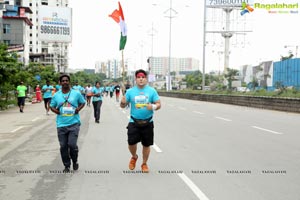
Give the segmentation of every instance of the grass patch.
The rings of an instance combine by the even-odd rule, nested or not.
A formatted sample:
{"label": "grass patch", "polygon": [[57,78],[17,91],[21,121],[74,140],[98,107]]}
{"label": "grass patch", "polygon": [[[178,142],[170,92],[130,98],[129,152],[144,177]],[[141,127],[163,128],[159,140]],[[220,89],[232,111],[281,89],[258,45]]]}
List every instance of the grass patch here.
{"label": "grass patch", "polygon": [[[208,91],[196,90],[187,89],[183,90],[176,90],[170,91],[168,92],[175,93],[182,93],[201,94],[221,95],[238,96],[246,96],[265,97],[271,97],[290,98],[300,98],[300,91],[295,89],[286,89],[274,91],[268,91],[264,89],[254,90],[256,91],[243,92],[231,91],[227,90],[217,91]],[[164,90],[157,90],[161,92],[167,92]]]}

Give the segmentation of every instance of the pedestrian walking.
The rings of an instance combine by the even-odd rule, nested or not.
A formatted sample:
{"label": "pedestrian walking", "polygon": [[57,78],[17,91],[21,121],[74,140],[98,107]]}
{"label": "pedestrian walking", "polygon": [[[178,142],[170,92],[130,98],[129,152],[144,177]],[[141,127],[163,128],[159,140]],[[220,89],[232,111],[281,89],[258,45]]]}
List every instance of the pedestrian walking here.
{"label": "pedestrian walking", "polygon": [[17,86],[16,91],[18,101],[18,105],[21,113],[25,112],[24,111],[25,102],[27,87],[25,86],[23,80],[22,82],[21,80],[20,85]]}
{"label": "pedestrian walking", "polygon": [[131,154],[131,158],[129,164],[129,169],[131,170],[135,169],[136,163],[138,158],[137,151],[137,143],[141,142],[143,147],[142,152],[142,161],[141,170],[146,173],[150,171],[149,170],[147,163],[150,153],[150,147],[154,142],[154,132],[153,115],[155,111],[161,108],[160,98],[156,90],[152,87],[147,84],[147,74],[144,70],[140,69],[135,72],[136,86],[133,87],[127,90],[126,94],[122,98],[120,104],[120,108],[125,108],[129,103],[131,108],[130,111],[131,116],[127,127],[128,145],[129,150]]}
{"label": "pedestrian walking", "polygon": [[93,102],[94,114],[95,122],[98,123],[100,123],[100,117],[102,102],[103,90],[104,89],[100,87],[100,83],[98,80],[95,85],[95,86],[92,91],[93,95],[92,104]]}
{"label": "pedestrian walking", "polygon": [[55,93],[51,101],[50,106],[51,110],[57,115],[56,119],[58,139],[60,144],[60,152],[63,164],[64,164],[64,172],[70,172],[71,160],[73,165],[73,170],[78,170],[79,166],[78,161],[78,155],[79,149],[77,143],[78,138],[80,129],[81,122],[79,113],[85,104],[85,100],[79,91],[74,90],[70,88],[70,76],[66,74],[62,74],[59,79],[62,86],[61,90]]}

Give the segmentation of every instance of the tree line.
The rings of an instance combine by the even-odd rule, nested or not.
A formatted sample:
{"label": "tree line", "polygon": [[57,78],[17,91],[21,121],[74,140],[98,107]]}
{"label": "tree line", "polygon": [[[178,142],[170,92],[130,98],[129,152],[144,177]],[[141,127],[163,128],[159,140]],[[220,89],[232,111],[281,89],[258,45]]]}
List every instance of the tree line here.
{"label": "tree line", "polygon": [[[7,45],[3,44],[0,44],[0,109],[4,109],[10,104],[16,104],[16,99],[15,90],[22,80],[26,86],[34,89],[38,85],[43,86],[48,79],[52,85],[56,85],[61,74],[55,71],[55,67],[52,65],[48,65],[46,66],[39,63],[30,63],[26,65],[18,61],[18,56],[16,52],[7,52]],[[90,74],[82,71],[70,74],[71,80],[71,84],[77,82],[83,86],[89,84],[93,85],[97,81],[103,82],[106,78],[105,74],[100,73],[98,74]]]}

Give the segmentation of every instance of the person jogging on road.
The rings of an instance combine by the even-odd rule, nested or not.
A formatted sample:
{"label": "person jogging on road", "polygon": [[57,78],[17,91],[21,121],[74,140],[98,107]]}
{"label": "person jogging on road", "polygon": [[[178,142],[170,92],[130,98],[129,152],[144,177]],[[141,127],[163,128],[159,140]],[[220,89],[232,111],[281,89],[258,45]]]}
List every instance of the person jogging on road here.
{"label": "person jogging on road", "polygon": [[90,106],[91,99],[93,95],[92,91],[93,87],[92,88],[90,84],[88,84],[85,89],[86,94],[87,106]]}
{"label": "person jogging on road", "polygon": [[55,87],[57,93],[59,90],[61,90],[62,86],[61,88],[61,85],[59,80],[56,86]]}
{"label": "person jogging on road", "polygon": [[100,83],[98,80],[92,90],[93,96],[92,102],[94,110],[94,115],[95,121],[96,123],[100,123],[100,117],[102,102],[103,90],[104,89],[100,87]]}
{"label": "person jogging on road", "polygon": [[117,83],[114,88],[116,96],[116,102],[119,102],[120,91],[121,89],[120,85]]}
{"label": "person jogging on road", "polygon": [[46,82],[46,85],[43,86],[42,89],[43,96],[45,109],[46,109],[46,114],[49,115],[50,106],[50,102],[52,98],[52,93],[53,87],[54,86],[50,85],[50,81],[48,79]]}
{"label": "person jogging on road", "polygon": [[70,171],[71,159],[73,164],[73,170],[78,170],[79,166],[78,161],[78,148],[77,143],[81,122],[79,113],[85,104],[85,100],[79,91],[74,90],[70,88],[70,76],[66,74],[62,74],[59,79],[62,86],[62,89],[55,93],[51,101],[50,106],[51,110],[57,115],[56,119],[58,139],[60,144],[60,150],[62,161],[65,167],[66,168],[62,171],[66,173]]}
{"label": "person jogging on road", "polygon": [[18,95],[17,100],[18,98],[18,105],[21,113],[23,113],[24,108],[25,104],[26,92],[27,88],[24,84],[23,86],[23,80],[22,82],[21,80],[20,85],[17,86],[16,91],[17,89],[16,94]]}
{"label": "person jogging on road", "polygon": [[149,169],[147,163],[150,153],[150,147],[154,142],[154,132],[153,115],[155,111],[161,108],[160,98],[156,90],[147,84],[147,74],[144,70],[140,69],[135,72],[136,86],[130,88],[122,98],[120,104],[120,108],[125,108],[127,104],[131,104],[131,108],[130,113],[131,115],[129,123],[127,127],[128,145],[129,150],[132,156],[129,163],[129,169],[131,170],[135,169],[136,163],[138,158],[137,151],[137,143],[141,142],[143,147],[142,153],[143,155],[141,169],[145,173],[149,172]]}
{"label": "person jogging on road", "polygon": [[[131,86],[129,79],[125,85],[125,88],[123,96],[125,96],[126,93],[129,88],[130,90]],[[130,104],[129,103],[126,107],[126,109],[130,108]]]}
{"label": "person jogging on road", "polygon": [[110,98],[114,97],[113,96],[114,90],[114,86],[115,88],[114,84],[111,84],[110,87]]}

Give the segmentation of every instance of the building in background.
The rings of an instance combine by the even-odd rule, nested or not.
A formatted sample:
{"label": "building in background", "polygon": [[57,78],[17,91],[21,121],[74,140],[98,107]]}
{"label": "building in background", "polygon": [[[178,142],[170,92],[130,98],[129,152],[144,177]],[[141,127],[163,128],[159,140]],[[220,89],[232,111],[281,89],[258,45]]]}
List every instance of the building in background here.
{"label": "building in background", "polygon": [[296,58],[292,59],[288,59],[283,61],[272,62],[274,61],[269,61],[261,62],[259,65],[255,66],[246,65],[241,67],[240,72],[240,77],[242,82],[246,83],[248,88],[251,89],[254,81],[257,82],[258,86],[257,89],[263,88],[269,90],[274,90],[279,87],[292,87],[300,89],[300,58]]}
{"label": "building in background", "polygon": [[273,61],[265,61],[260,63],[260,64],[255,66],[247,65],[242,66],[240,70],[240,78],[242,83],[246,83],[247,87],[252,90],[254,84],[257,84],[256,88],[263,88],[269,90],[274,87],[273,86]]}
{"label": "building in background", "polygon": [[[110,60],[102,61],[97,61],[95,65],[95,73],[102,73],[106,75],[107,79],[117,79],[122,78],[122,74],[123,70],[121,65],[121,61],[120,60],[112,59],[108,59]],[[124,70],[127,75],[131,74],[131,72],[128,72],[128,65],[127,61],[125,61],[124,66]]]}
{"label": "building in background", "polygon": [[271,89],[274,89],[279,86],[289,87],[293,87],[299,89],[300,89],[300,58],[296,58],[294,59],[289,59],[282,61],[278,62],[274,62],[273,67],[274,67],[273,74],[273,88]]}
{"label": "building in background", "polygon": [[8,44],[10,51],[17,51],[21,58],[20,60],[25,66],[30,62],[38,62],[45,65],[54,65],[57,72],[65,72],[68,67],[69,42],[71,42],[72,34],[72,15],[71,8],[68,8],[68,0],[8,0],[1,4],[1,28],[0,41]]}
{"label": "building in background", "polygon": [[1,27],[0,30],[0,38],[1,42],[7,44],[9,52],[17,52],[19,62],[21,62],[26,65],[29,63],[29,52],[30,54],[28,35],[29,37],[29,29],[33,24],[27,16],[32,13],[31,9],[27,7],[18,6],[6,4],[1,4],[1,16],[0,23]]}
{"label": "building in background", "polygon": [[[176,75],[186,74],[187,73],[199,70],[199,60],[192,58],[171,58],[171,72],[175,72]],[[169,58],[167,57],[150,57],[149,60],[149,68],[150,74],[154,74],[156,76],[166,76],[168,71],[169,62]]]}

